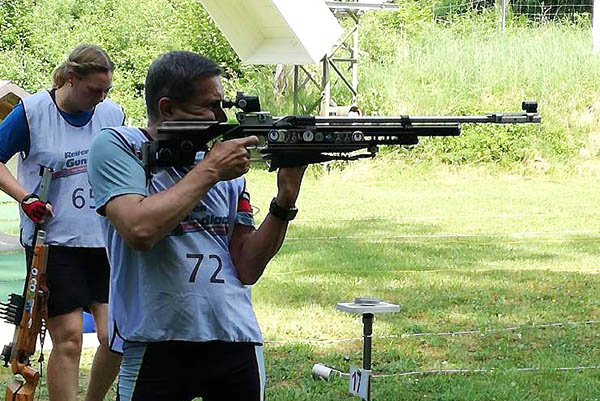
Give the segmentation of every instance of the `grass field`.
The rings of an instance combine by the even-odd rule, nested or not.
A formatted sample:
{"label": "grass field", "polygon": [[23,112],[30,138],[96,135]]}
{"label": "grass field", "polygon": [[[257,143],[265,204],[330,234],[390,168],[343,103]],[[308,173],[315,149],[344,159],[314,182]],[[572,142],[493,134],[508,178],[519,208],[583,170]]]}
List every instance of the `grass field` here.
{"label": "grass field", "polygon": [[[567,176],[526,176],[496,173],[487,168],[408,167],[400,162],[358,162],[343,171],[327,172],[318,166],[309,170],[299,202],[299,218],[291,225],[285,245],[254,289],[255,308],[264,333],[268,381],[268,400],[350,400],[347,381],[341,378],[328,382],[313,381],[309,372],[314,363],[321,362],[344,371],[361,365],[361,317],[335,311],[335,303],[369,295],[401,305],[401,313],[376,316],[373,361],[375,376],[427,370],[474,369],[494,370],[486,373],[414,375],[374,378],[372,394],[374,400],[600,400],[600,369],[555,370],[555,368],[600,367],[599,257],[600,223],[597,205],[600,193],[598,178]],[[248,181],[259,221],[275,190],[275,175],[258,169],[250,173]],[[82,365],[82,392],[93,351],[85,350]],[[472,335],[417,335],[455,331],[480,330]],[[2,371],[2,382],[9,378],[7,369]],[[46,391],[42,385],[41,400],[46,400]],[[538,327],[554,323],[564,323],[560,326]]]}
{"label": "grass field", "polygon": [[[497,128],[465,127],[464,135],[450,140],[425,140],[410,153],[411,164],[403,164],[404,151],[373,162],[356,163],[342,172],[311,167],[300,198],[298,219],[291,225],[286,243],[254,290],[254,304],[265,338],[269,400],[351,400],[345,379],[322,382],[311,379],[310,368],[318,361],[344,371],[361,364],[361,318],[335,311],[335,303],[370,295],[402,306],[398,314],[376,316],[373,362],[375,377],[372,390],[373,400],[600,400],[600,279],[599,270],[600,214],[598,210],[600,166],[600,58],[592,53],[588,17],[572,24],[545,23],[532,27],[521,18],[509,19],[506,30],[500,32],[493,12],[472,13],[443,24],[431,24],[427,8],[417,1],[401,1],[398,15],[370,13],[362,17],[359,107],[367,114],[474,114],[517,109],[523,99],[538,99],[544,123],[535,127]],[[118,63],[113,97],[137,123],[144,120],[137,84],[144,78],[147,56],[162,51],[162,39],[181,35],[166,32],[156,35],[157,24],[147,24],[153,31],[139,31],[126,43],[133,13],[111,13],[109,25],[96,17],[76,19],[68,12],[40,13],[41,21],[25,59],[18,49],[0,52],[4,77],[34,85],[38,76],[50,77],[50,70],[43,72],[39,62],[53,59],[55,53],[46,44],[65,45],[40,33],[62,32],[58,19],[67,18],[71,39],[103,43],[110,49],[126,49],[125,63]],[[273,94],[273,70],[250,67],[242,79],[231,78],[226,84],[262,96],[263,107],[279,114],[291,111],[291,92]],[[248,175],[258,220],[262,219],[275,190],[275,175],[257,169]],[[0,231],[17,234],[17,205],[0,193]],[[83,352],[80,392],[84,394],[94,350]],[[19,287],[18,276],[6,269],[0,282],[0,300],[10,287]],[[395,374],[453,369],[484,370],[488,373],[439,374]],[[23,262],[19,255],[1,255],[0,267]],[[349,104],[350,96],[334,85],[335,100]],[[84,15],[80,2],[56,2],[61,10],[71,3]],[[9,369],[0,369],[0,384],[10,379]],[[40,400],[47,401],[46,385],[39,387]],[[439,167],[440,163],[466,166],[454,168]],[[440,333],[472,331],[466,334],[442,335]],[[128,15],[124,28],[120,22],[120,15]],[[139,7],[145,14],[155,8]],[[181,1],[177,9],[187,10]]]}

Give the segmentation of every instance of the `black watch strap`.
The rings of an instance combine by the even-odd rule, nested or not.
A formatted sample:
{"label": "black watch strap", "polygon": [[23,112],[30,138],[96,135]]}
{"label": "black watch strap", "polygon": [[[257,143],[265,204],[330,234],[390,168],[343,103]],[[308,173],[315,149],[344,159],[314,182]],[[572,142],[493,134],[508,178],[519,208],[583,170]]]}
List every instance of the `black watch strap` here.
{"label": "black watch strap", "polygon": [[272,215],[281,220],[286,221],[290,221],[294,219],[298,212],[298,208],[294,207],[288,209],[280,207],[276,202],[276,198],[273,198],[270,205],[269,211]]}

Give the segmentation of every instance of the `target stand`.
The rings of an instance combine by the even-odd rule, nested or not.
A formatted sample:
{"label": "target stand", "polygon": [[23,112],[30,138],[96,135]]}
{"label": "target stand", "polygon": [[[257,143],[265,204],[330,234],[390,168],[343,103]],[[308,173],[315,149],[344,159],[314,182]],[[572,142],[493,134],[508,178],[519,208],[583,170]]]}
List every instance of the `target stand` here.
{"label": "target stand", "polygon": [[[349,392],[364,401],[371,401],[370,393],[371,387],[370,382],[372,370],[372,349],[373,327],[374,315],[380,313],[394,313],[400,311],[399,305],[394,304],[381,301],[379,299],[368,297],[356,298],[353,302],[347,303],[338,303],[336,307],[340,311],[353,314],[362,314],[363,330],[363,358],[362,369],[356,368],[350,368]],[[315,364],[312,370],[313,376],[327,380],[338,372],[321,364]]]}

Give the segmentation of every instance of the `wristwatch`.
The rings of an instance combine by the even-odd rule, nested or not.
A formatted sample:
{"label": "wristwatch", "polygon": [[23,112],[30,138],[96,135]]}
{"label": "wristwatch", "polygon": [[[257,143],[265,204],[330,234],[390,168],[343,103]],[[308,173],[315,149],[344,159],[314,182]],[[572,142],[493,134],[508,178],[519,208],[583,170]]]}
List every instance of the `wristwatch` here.
{"label": "wristwatch", "polygon": [[273,198],[270,204],[269,212],[274,216],[279,219],[285,221],[290,221],[294,219],[298,213],[298,209],[296,207],[292,207],[288,209],[280,207],[276,202],[276,198]]}

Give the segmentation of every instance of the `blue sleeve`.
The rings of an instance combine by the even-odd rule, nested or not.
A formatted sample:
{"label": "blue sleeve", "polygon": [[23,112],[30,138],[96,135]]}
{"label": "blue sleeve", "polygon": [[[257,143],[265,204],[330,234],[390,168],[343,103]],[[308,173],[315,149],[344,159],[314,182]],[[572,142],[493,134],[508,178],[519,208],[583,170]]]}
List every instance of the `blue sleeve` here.
{"label": "blue sleeve", "polygon": [[30,148],[30,134],[28,125],[25,114],[24,108],[22,103],[18,103],[8,115],[4,119],[0,124],[0,162],[5,163],[15,154],[21,152],[28,153]]}
{"label": "blue sleeve", "polygon": [[144,196],[148,196],[146,185],[146,174],[142,163],[121,135],[110,129],[102,129],[95,137],[91,145],[87,163],[88,178],[93,191],[96,204],[96,209],[99,214],[104,215],[105,207],[110,200],[121,195],[132,194],[138,194]]}

